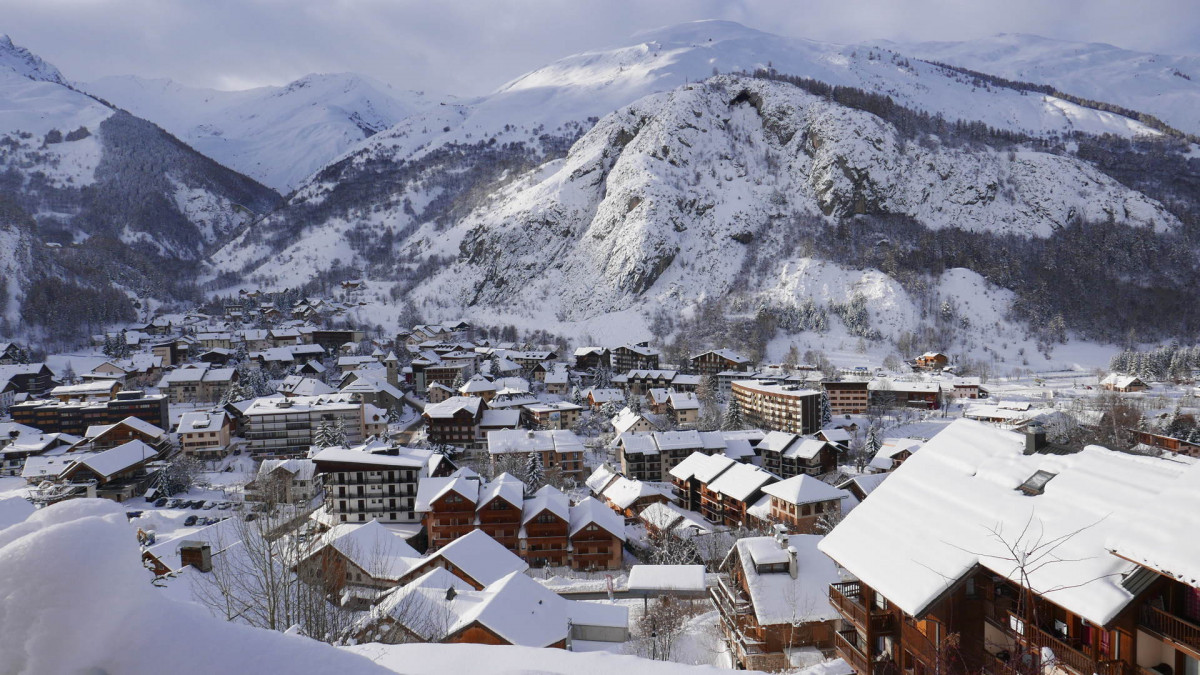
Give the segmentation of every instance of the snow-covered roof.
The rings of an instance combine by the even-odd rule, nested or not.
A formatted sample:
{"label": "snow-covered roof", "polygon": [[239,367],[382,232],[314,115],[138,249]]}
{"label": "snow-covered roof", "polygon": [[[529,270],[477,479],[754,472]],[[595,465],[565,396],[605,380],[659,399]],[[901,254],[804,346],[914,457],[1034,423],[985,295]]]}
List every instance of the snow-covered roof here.
{"label": "snow-covered roof", "polygon": [[620,435],[618,439],[626,454],[632,454],[655,455],[659,454],[659,449],[652,434],[644,432],[638,433],[628,432]]}
{"label": "snow-covered roof", "polygon": [[668,395],[668,403],[674,410],[698,410],[700,405],[699,400],[695,394],[691,392],[673,392]]}
{"label": "snow-covered roof", "polygon": [[670,488],[645,481],[635,480],[621,476],[612,482],[603,492],[603,496],[615,506],[621,509],[630,508],[638,499],[655,496],[664,496],[669,499],[674,495]]}
{"label": "snow-covered roof", "polygon": [[801,474],[782,481],[768,485],[763,488],[763,492],[779,499],[784,502],[797,505],[823,501],[840,500],[851,495],[847,491],[837,488],[807,474]]}
{"label": "snow-covered roof", "polygon": [[101,477],[107,478],[132,468],[148,460],[154,459],[158,455],[158,451],[139,440],[134,440],[110,449],[91,455],[82,457],[77,460],[76,465],[85,466]]}
{"label": "snow-covered roof", "polygon": [[570,430],[541,430],[501,429],[487,432],[488,453],[493,454],[520,453],[553,451],[557,453],[574,452],[582,452],[584,448],[581,440]]}
{"label": "snow-covered roof", "polygon": [[177,429],[177,433],[215,432],[220,430],[228,419],[228,415],[224,410],[212,412],[204,412],[200,411],[184,413],[181,417]]}
{"label": "snow-covered roof", "polygon": [[586,486],[594,493],[599,494],[619,475],[606,463],[597,467],[589,476],[585,481]]}
{"label": "snow-covered roof", "polygon": [[713,354],[736,363],[750,363],[750,359],[739,354],[729,349],[717,349],[707,351],[692,357],[692,361],[708,354]]}
{"label": "snow-covered roof", "polygon": [[746,501],[758,490],[769,483],[778,480],[774,475],[758,467],[749,464],[735,463],[708,484],[708,489],[738,501]]}
{"label": "snow-covered roof", "polygon": [[480,584],[487,586],[514,572],[524,572],[530,566],[482,530],[473,530],[465,535],[456,539],[426,559],[419,561],[420,565],[431,559],[440,559],[446,561]]}
{"label": "snow-covered roof", "polygon": [[481,486],[476,509],[481,509],[495,499],[499,498],[520,509],[523,505],[524,490],[525,486],[523,482],[510,474],[502,473],[485,485]]}
{"label": "snow-covered roof", "polygon": [[400,448],[400,453],[395,455],[369,452],[358,449],[339,447],[334,446],[323,449],[313,456],[313,461],[318,462],[345,463],[390,467],[421,468],[425,466],[429,453],[425,451],[405,448]]}
{"label": "snow-covered roof", "polygon": [[278,392],[300,396],[317,396],[335,393],[337,389],[319,380],[299,375],[291,375],[284,378],[277,388]]}
{"label": "snow-covered roof", "polygon": [[544,511],[548,511],[561,518],[565,521],[569,521],[569,515],[570,505],[569,500],[565,494],[553,486],[545,485],[536,492],[533,497],[524,501],[522,521],[523,526]]}
{"label": "snow-covered roof", "polygon": [[[822,550],[910,615],[919,616],[948,589],[978,565],[1021,584],[1021,571],[1011,562],[1004,541],[1025,549],[1054,541],[1055,564],[1027,568],[1029,585],[1039,594],[1054,590],[1049,600],[1099,625],[1107,625],[1134,597],[1119,583],[1132,564],[1109,553],[1112,542],[1141,531],[1122,552],[1147,556],[1174,556],[1171,548],[1150,549],[1158,542],[1196,542],[1200,537],[1195,518],[1153,516],[1177,486],[1194,491],[1198,474],[1190,462],[1132,455],[1091,446],[1076,454],[1024,454],[1026,436],[970,420],[957,420],[931,439],[846,517],[821,545]],[[1037,474],[1049,480],[1031,495],[1019,488]]]}
{"label": "snow-covered roof", "polygon": [[704,565],[650,565],[642,564],[632,566],[629,573],[627,586],[630,591],[685,591],[704,592],[706,588]]}
{"label": "snow-covered roof", "polygon": [[587,497],[570,508],[569,529],[568,537],[572,537],[589,524],[594,524],[623,541],[626,537],[624,530],[624,518],[606,505],[593,497]]}
{"label": "snow-covered roof", "polygon": [[1110,385],[1116,388],[1123,389],[1135,384],[1144,384],[1138,377],[1130,375],[1125,375],[1117,373],[1111,373],[1101,380],[1099,384]]}
{"label": "snow-covered roof", "polygon": [[596,403],[601,403],[624,401],[625,397],[623,392],[619,389],[615,388],[590,388],[585,392],[585,397],[589,397]]}
{"label": "snow-covered roof", "polygon": [[941,385],[937,382],[920,382],[879,379],[868,382],[868,389],[871,391],[892,391],[914,393],[935,393],[941,391]]}
{"label": "snow-covered roof", "polygon": [[466,394],[490,392],[495,392],[496,388],[495,384],[481,375],[476,374],[468,380],[459,388],[459,392]]}
{"label": "snow-covered roof", "polygon": [[479,425],[482,428],[514,428],[518,426],[520,422],[520,410],[516,409],[503,409],[501,410],[489,409],[483,411]]}
{"label": "snow-covered roof", "polygon": [[414,503],[414,511],[419,512],[430,512],[432,503],[452,491],[473,503],[478,499],[480,481],[470,479],[456,471],[451,477],[424,477],[419,481]]}
{"label": "snow-covered roof", "polygon": [[149,437],[157,439],[164,435],[165,431],[153,424],[135,417],[130,416],[114,424],[106,425],[94,425],[87,427],[84,437],[93,440],[119,427],[123,427],[131,429],[143,434]]}
{"label": "snow-covered roof", "polygon": [[682,508],[669,502],[656,502],[649,505],[638,514],[640,520],[660,530],[673,530],[678,536],[689,537],[695,534],[705,534],[712,531],[712,525],[699,514]]}
{"label": "snow-covered roof", "polygon": [[1121,556],[1195,588],[1200,588],[1200,462],[1185,470],[1162,490],[1157,499],[1143,509],[1137,526],[1118,531],[1108,540],[1108,547]]}
{"label": "snow-covered roof", "polygon": [[848,490],[851,485],[857,486],[861,490],[864,495],[870,495],[884,480],[891,475],[888,473],[878,473],[874,474],[865,474],[856,476],[837,485],[838,488]]}
{"label": "snow-covered roof", "polygon": [[828,444],[826,441],[810,438],[802,438],[797,442],[793,443],[784,453],[783,457],[810,460],[816,458],[820,453]]}
{"label": "snow-covered roof", "polygon": [[292,474],[292,480],[300,480],[309,481],[313,480],[316,466],[312,459],[291,458],[287,459],[264,459],[258,467],[258,476],[265,477],[277,470],[282,470]]}
{"label": "snow-covered roof", "polygon": [[[746,582],[748,592],[758,623],[763,626],[785,623],[798,623],[814,621],[826,621],[838,618],[839,614],[828,602],[829,585],[842,581],[835,563],[817,548],[822,536],[797,534],[787,537],[788,549],[784,549],[771,537],[752,537],[738,540],[735,545]],[[794,549],[796,557],[796,579],[787,572],[758,573],[755,564],[772,564],[788,562]]]}
{"label": "snow-covered roof", "polygon": [[675,466],[669,472],[674,478],[685,481],[694,478],[703,483],[708,483],[717,477],[731,466],[735,464],[734,460],[723,455],[707,455],[697,452],[690,455]]}
{"label": "snow-covered roof", "polygon": [[424,414],[433,419],[444,419],[453,418],[457,412],[466,410],[471,416],[477,416],[483,403],[481,398],[464,396],[453,396],[440,402],[427,404],[424,409]]}
{"label": "snow-covered roof", "polygon": [[419,553],[408,544],[405,539],[376,520],[361,524],[338,524],[325,533],[310,553],[309,558],[329,545],[376,579],[399,580],[419,557]]}

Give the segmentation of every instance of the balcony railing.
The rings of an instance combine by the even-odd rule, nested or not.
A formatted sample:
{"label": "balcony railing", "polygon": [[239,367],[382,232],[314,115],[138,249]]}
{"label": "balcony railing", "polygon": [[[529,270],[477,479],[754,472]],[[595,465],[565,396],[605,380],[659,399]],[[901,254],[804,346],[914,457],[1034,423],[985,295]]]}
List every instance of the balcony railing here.
{"label": "balcony railing", "polygon": [[1142,607],[1141,624],[1144,628],[1169,640],[1184,646],[1195,652],[1200,651],[1200,626],[1160,609],[1144,604]]}
{"label": "balcony railing", "polygon": [[1010,613],[1016,620],[1010,620],[1009,627],[1015,625],[1021,627],[1022,631],[1016,631],[1017,636],[1028,645],[1037,649],[1048,648],[1053,652],[1059,664],[1068,668],[1082,675],[1091,675],[1099,672],[1099,666],[1095,660],[1067,644],[1061,637],[1044,630],[1026,620],[1021,619]]}
{"label": "balcony railing", "polygon": [[914,621],[904,620],[901,626],[901,639],[905,649],[909,650],[914,656],[928,665],[934,665],[938,659],[938,648],[918,627]]}
{"label": "balcony railing", "polygon": [[871,671],[865,654],[858,644],[858,635],[856,630],[843,630],[835,632],[835,647],[838,653],[854,671],[860,675],[869,675]]}
{"label": "balcony railing", "polygon": [[847,620],[864,629],[870,626],[872,632],[884,633],[893,629],[892,616],[889,611],[873,606],[869,610],[863,603],[860,582],[854,581],[831,584],[829,594],[831,603]]}

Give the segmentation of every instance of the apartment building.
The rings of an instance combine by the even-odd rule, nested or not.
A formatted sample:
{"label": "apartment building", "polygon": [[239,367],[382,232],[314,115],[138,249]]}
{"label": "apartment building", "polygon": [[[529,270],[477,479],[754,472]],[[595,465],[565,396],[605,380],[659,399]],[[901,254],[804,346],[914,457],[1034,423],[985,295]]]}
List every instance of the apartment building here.
{"label": "apartment building", "polygon": [[740,406],[746,425],[764,429],[784,431],[799,434],[812,434],[820,428],[820,392],[795,385],[787,385],[755,380],[741,380],[731,383],[732,395]]}

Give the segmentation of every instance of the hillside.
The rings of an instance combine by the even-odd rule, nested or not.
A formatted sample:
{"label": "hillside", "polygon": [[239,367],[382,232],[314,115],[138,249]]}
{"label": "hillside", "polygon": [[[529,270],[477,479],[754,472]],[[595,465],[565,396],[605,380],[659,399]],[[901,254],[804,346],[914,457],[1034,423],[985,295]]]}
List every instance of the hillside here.
{"label": "hillside", "polygon": [[1049,97],[997,87],[978,88],[971,77],[878,48],[837,45],[771,35],[729,22],[702,20],[636,35],[626,45],[566,57],[505,84],[489,96],[420,113],[356,145],[301,185],[282,210],[258,224],[213,256],[212,273],[268,285],[292,285],[306,281],[300,270],[326,270],[341,264],[385,279],[403,273],[393,264],[394,254],[460,220],[518,174],[565,155],[566,149],[600,117],[647,95],[711,77],[713,73],[771,67],[780,72],[885,95],[915,111],[976,122],[1006,131],[1044,137],[1079,131],[1134,136],[1158,133],[1134,120]]}
{"label": "hillside", "polygon": [[312,74],[281,87],[264,87],[235,92],[184,86],[169,80],[114,76],[83,84],[79,87],[160,126],[205,155],[284,194],[353,145],[395,124],[406,117],[433,108],[437,103],[419,92],[394,91],[389,86],[355,74]]}
{"label": "hillside", "polygon": [[1048,84],[1064,92],[1089,99],[1103,101],[1153,115],[1188,133],[1200,135],[1200,57],[1165,55],[1137,52],[1101,43],[1083,43],[1054,40],[1031,35],[1001,34],[992,37],[962,42],[932,42],[901,45],[884,43],[888,47],[917,58],[945,63],[1014,80]]}
{"label": "hillside", "polygon": [[188,297],[198,262],[229,233],[277,205],[278,194],[200,154],[157,127],[72,88],[57,70],[5,38],[0,41],[0,198],[0,229],[23,232],[21,242],[3,262],[10,271],[4,317],[10,328],[19,323],[27,328],[59,331],[64,338],[112,320],[132,320],[135,299]]}

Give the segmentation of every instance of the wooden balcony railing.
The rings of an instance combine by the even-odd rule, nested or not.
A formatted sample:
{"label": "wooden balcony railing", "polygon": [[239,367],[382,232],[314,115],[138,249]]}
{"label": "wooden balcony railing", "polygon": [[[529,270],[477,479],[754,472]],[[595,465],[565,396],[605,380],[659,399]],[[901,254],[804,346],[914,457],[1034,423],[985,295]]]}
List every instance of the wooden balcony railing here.
{"label": "wooden balcony railing", "polygon": [[938,649],[933,643],[918,627],[913,621],[905,620],[901,623],[901,639],[905,649],[911,652],[914,657],[931,666],[937,663],[938,657]]}
{"label": "wooden balcony railing", "polygon": [[854,581],[831,584],[829,593],[831,605],[849,621],[862,628],[866,629],[869,623],[872,632],[881,633],[888,632],[893,629],[892,612],[873,606],[869,609],[863,604],[860,582]]}
{"label": "wooden balcony railing", "polygon": [[1189,648],[1193,652],[1200,651],[1200,626],[1160,609],[1144,604],[1141,613],[1141,625],[1148,630],[1174,642]]}
{"label": "wooden balcony railing", "polygon": [[844,630],[835,632],[835,647],[840,657],[860,675],[869,675],[871,671],[865,654],[858,644],[858,635],[856,630]]}
{"label": "wooden balcony railing", "polygon": [[1068,668],[1081,675],[1092,675],[1099,672],[1097,661],[1070,646],[1058,636],[1048,632],[1025,620],[1020,620],[1018,624],[1024,629],[1016,634],[1029,646],[1037,649],[1048,648],[1053,652],[1059,664]]}

